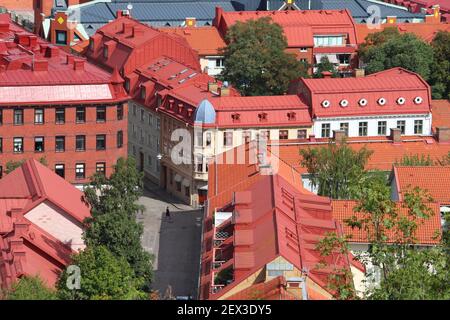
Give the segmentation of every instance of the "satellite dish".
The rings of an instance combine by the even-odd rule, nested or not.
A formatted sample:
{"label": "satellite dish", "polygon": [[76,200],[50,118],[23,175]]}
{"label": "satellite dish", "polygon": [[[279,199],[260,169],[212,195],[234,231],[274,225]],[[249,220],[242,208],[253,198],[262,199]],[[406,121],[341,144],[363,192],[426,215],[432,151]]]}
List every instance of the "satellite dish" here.
{"label": "satellite dish", "polygon": [[128,3],[127,8],[128,10],[132,10],[133,9],[133,5],[130,3]]}

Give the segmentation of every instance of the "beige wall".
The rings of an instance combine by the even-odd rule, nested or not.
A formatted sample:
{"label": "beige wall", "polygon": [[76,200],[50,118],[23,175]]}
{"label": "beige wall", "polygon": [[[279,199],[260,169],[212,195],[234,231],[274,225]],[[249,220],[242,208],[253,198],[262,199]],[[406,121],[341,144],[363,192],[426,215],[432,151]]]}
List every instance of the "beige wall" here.
{"label": "beige wall", "polygon": [[27,219],[65,244],[69,244],[73,250],[79,250],[85,248],[84,242],[82,238],[82,228],[80,223],[49,202],[45,201],[34,208],[25,215]]}

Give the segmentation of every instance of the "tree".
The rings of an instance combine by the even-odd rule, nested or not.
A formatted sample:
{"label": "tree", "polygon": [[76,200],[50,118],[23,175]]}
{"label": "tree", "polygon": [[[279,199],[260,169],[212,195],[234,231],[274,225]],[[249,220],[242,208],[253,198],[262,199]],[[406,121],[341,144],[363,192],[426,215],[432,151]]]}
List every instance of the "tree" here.
{"label": "tree", "polygon": [[66,269],[61,275],[57,285],[59,297],[65,300],[121,300],[144,299],[148,296],[141,290],[143,279],[136,276],[133,270],[125,259],[121,257],[115,257],[105,246],[92,246],[77,254],[72,257],[72,264],[78,266],[81,271],[80,289],[69,289],[67,285],[69,274]]}
{"label": "tree", "polygon": [[56,291],[49,288],[43,283],[42,279],[37,276],[26,276],[21,278],[11,286],[13,287],[6,291],[4,295],[6,300],[56,300],[57,296]]}
{"label": "tree", "polygon": [[314,78],[322,78],[323,76],[322,72],[331,72],[331,75],[333,78],[338,77],[338,74],[335,67],[334,66],[329,60],[327,56],[323,56],[320,61],[316,66],[317,69],[316,70],[314,74]]}
{"label": "tree", "polygon": [[225,60],[225,66],[219,78],[224,81],[229,81],[243,96],[256,95],[280,95],[286,92],[291,81],[303,76],[307,76],[307,65],[298,61],[294,55],[286,53],[287,41],[283,33],[282,27],[272,21],[268,16],[257,20],[250,20],[246,22],[238,22],[229,29],[226,36],[227,46],[221,50]]}
{"label": "tree", "polygon": [[[360,191],[358,203],[354,210],[361,213],[362,217],[354,216],[344,222],[352,227],[364,230],[367,235],[367,239],[370,244],[368,254],[361,254],[356,256],[360,261],[366,264],[370,261],[382,275],[378,285],[369,286],[365,294],[368,299],[388,299],[392,300],[405,299],[448,299],[450,292],[448,281],[450,274],[448,270],[449,263],[448,256],[441,245],[432,249],[418,249],[413,245],[417,242],[416,235],[417,227],[434,213],[426,203],[433,201],[428,192],[415,188],[405,191],[402,205],[407,211],[407,216],[399,214],[397,205],[390,199],[388,186],[381,183],[375,183]],[[368,279],[373,279],[373,274],[377,271],[371,271],[367,273]]]}
{"label": "tree", "polygon": [[144,208],[136,203],[143,190],[142,173],[138,172],[133,158],[124,159],[120,158],[115,166],[112,175],[108,178],[101,174],[94,174],[89,185],[85,190],[85,197],[91,208],[92,217],[86,220],[86,228],[83,236],[87,246],[97,246],[102,245],[106,247],[117,257],[124,257],[134,270],[137,277],[141,277],[145,280],[143,289],[148,290],[152,279],[152,256],[142,248],[141,239],[143,232],[142,224],[136,222],[136,214]]}
{"label": "tree", "polygon": [[321,240],[317,243],[316,248],[320,255],[320,261],[317,267],[320,271],[321,268],[331,268],[332,270],[328,277],[327,288],[333,291],[333,298],[340,300],[352,300],[357,298],[356,292],[353,283],[353,277],[350,269],[345,267],[338,266],[334,263],[338,260],[334,255],[342,255],[346,257],[350,254],[347,240],[350,240],[345,236],[341,236],[333,232],[327,232]]}
{"label": "tree", "polygon": [[[25,159],[21,159],[23,160],[15,161],[11,160],[6,163],[6,168],[5,173],[8,174],[10,173],[21,166],[26,160]],[[49,165],[48,164],[47,161],[45,157],[41,157],[39,160],[39,162],[45,166]]]}
{"label": "tree", "polygon": [[311,183],[313,187],[318,187],[318,195],[327,196],[336,199],[347,199],[352,196],[351,187],[359,181],[365,173],[364,169],[370,156],[373,152],[365,147],[356,152],[351,148],[345,142],[338,144],[330,142],[327,147],[302,149],[300,153],[302,157],[301,165],[306,167],[311,176]]}
{"label": "tree", "polygon": [[406,166],[434,166],[434,162],[428,154],[426,158],[424,154],[419,155],[417,154],[411,155],[413,154],[409,155],[404,155],[401,160],[396,162],[395,165]]}
{"label": "tree", "polygon": [[431,43],[433,49],[434,57],[434,63],[432,64],[430,82],[432,86],[432,95],[434,99],[450,99],[450,32],[446,31],[439,31],[436,35]]}
{"label": "tree", "polygon": [[375,33],[367,37],[365,43],[359,48],[358,53],[360,58],[365,64],[365,69],[368,74],[377,72],[395,67],[401,67],[419,74],[426,80],[429,80],[431,75],[431,67],[433,63],[433,48],[413,34],[409,33],[401,34],[389,28],[387,28],[379,33]]}

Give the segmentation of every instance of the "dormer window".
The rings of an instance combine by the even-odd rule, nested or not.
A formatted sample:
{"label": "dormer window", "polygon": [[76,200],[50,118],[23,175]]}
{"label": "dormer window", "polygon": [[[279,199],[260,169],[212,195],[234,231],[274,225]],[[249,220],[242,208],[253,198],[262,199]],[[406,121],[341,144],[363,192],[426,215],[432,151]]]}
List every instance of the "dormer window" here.
{"label": "dormer window", "polygon": [[289,112],[287,115],[289,120],[291,121],[296,119],[296,113],[294,112]]}
{"label": "dormer window", "polygon": [[104,47],[103,50],[103,56],[106,60],[108,57],[108,47]]}
{"label": "dormer window", "polygon": [[259,113],[258,116],[259,120],[262,121],[266,121],[267,119],[267,113],[263,112],[264,113]]}
{"label": "dormer window", "polygon": [[89,50],[92,51],[94,50],[94,41],[91,37],[89,40]]}
{"label": "dormer window", "polygon": [[142,95],[139,97],[143,100],[145,100],[146,96],[146,91],[145,87],[141,87],[141,91],[140,94]]}
{"label": "dormer window", "polygon": [[178,113],[181,113],[183,109],[183,105],[184,104],[180,103],[178,105]]}
{"label": "dormer window", "polygon": [[231,116],[234,122],[239,121],[240,119],[240,114],[238,113],[233,113]]}
{"label": "dormer window", "polygon": [[125,81],[124,87],[125,85],[125,89],[129,94],[130,90],[130,81],[131,80],[127,79]]}

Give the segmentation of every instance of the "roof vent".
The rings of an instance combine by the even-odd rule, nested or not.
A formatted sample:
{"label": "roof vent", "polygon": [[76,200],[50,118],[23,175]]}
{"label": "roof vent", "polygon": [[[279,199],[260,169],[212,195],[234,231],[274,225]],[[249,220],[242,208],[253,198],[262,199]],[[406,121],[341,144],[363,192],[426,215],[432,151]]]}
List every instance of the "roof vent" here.
{"label": "roof vent", "polygon": [[386,99],[384,98],[380,98],[378,99],[378,103],[380,106],[384,106],[386,103]]}
{"label": "roof vent", "polygon": [[363,107],[367,105],[368,102],[367,99],[363,98],[361,99],[360,99],[358,103],[359,103],[359,105]]}
{"label": "roof vent", "polygon": [[419,96],[418,96],[414,98],[414,103],[417,104],[421,104],[423,101],[423,99]]}
{"label": "roof vent", "polygon": [[346,107],[347,107],[349,103],[348,100],[344,99],[340,101],[340,106],[345,108]]}
{"label": "roof vent", "polygon": [[321,105],[323,106],[321,107],[327,108],[329,107],[331,103],[330,102],[329,100],[325,100],[323,101],[322,101]]}
{"label": "roof vent", "polygon": [[404,97],[399,97],[397,100],[397,104],[402,105],[404,104],[406,100],[405,99]]}

